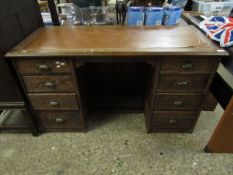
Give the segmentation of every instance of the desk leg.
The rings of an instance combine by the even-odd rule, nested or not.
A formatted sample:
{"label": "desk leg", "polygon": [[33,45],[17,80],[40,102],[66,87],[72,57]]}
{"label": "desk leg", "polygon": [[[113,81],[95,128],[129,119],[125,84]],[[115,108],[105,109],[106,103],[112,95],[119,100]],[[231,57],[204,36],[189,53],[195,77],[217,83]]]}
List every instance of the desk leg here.
{"label": "desk leg", "polygon": [[204,150],[206,151],[204,152],[215,153],[233,153],[233,111],[233,97],[232,97],[226,109],[217,126],[207,145]]}
{"label": "desk leg", "polygon": [[22,113],[26,120],[28,121],[29,127],[33,136],[38,136],[39,134],[39,130],[37,126],[37,123],[33,116],[32,112],[28,110],[22,110]]}

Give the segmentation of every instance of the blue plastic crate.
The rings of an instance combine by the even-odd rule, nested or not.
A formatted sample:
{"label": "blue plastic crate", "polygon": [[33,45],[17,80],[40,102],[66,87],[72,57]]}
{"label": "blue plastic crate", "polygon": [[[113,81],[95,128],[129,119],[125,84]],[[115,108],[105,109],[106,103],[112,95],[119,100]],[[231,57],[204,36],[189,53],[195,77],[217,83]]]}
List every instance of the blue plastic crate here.
{"label": "blue plastic crate", "polygon": [[163,24],[166,25],[173,25],[178,24],[181,16],[182,10],[180,7],[172,6],[174,7],[166,8],[164,10],[164,15]]}
{"label": "blue plastic crate", "polygon": [[147,7],[146,10],[146,16],[145,25],[151,26],[158,25],[162,25],[163,15],[164,11],[163,13],[163,8],[159,7]]}
{"label": "blue plastic crate", "polygon": [[133,7],[129,7],[127,13],[127,24],[130,26],[139,26],[144,25],[145,11],[144,7],[139,7],[131,6]]}

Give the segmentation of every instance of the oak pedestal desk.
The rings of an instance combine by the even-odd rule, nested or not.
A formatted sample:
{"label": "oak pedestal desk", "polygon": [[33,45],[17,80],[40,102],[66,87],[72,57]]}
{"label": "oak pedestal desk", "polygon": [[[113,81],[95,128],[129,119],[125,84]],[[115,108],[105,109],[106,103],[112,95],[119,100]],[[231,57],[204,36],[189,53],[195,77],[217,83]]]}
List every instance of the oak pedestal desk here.
{"label": "oak pedestal desk", "polygon": [[148,132],[192,132],[201,110],[204,101],[222,56],[228,55],[223,49],[219,48],[195,28],[190,26],[182,27],[133,27],[117,26],[75,27],[45,27],[38,30],[8,53],[7,57],[13,61],[16,71],[30,103],[41,131],[87,131],[88,113],[96,110],[119,111],[144,111],[146,128]]}

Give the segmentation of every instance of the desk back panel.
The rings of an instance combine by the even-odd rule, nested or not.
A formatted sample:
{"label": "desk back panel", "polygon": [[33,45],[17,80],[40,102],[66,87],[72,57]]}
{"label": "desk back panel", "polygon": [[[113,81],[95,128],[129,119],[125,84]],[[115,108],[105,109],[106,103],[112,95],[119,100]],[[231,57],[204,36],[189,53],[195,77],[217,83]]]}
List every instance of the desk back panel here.
{"label": "desk back panel", "polygon": [[30,34],[43,25],[43,23],[37,1],[33,0],[1,0],[0,3],[0,82],[1,80],[0,87],[0,103],[9,102],[23,102],[22,96],[12,68],[10,63],[4,59],[4,54],[16,45]]}

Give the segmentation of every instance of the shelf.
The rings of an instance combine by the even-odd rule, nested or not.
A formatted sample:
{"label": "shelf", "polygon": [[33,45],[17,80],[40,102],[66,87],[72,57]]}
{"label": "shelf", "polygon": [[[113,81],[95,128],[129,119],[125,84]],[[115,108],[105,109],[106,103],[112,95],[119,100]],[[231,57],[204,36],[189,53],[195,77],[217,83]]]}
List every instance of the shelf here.
{"label": "shelf", "polygon": [[6,111],[2,111],[0,115],[0,130],[29,130],[29,128],[27,122],[24,117],[21,111],[17,110],[4,110]]}

